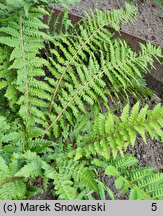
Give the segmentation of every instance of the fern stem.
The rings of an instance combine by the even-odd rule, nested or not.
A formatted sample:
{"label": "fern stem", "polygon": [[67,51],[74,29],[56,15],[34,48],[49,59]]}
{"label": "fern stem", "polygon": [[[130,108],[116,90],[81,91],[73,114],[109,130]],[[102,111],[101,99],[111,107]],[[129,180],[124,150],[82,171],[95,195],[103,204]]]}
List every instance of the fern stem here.
{"label": "fern stem", "polygon": [[[49,127],[44,130],[48,130],[47,131],[56,123],[63,113],[67,108],[70,104],[82,90],[86,87],[87,87],[87,85],[93,81],[94,81],[94,79],[105,72],[103,71],[102,71],[102,72],[96,75],[81,88],[71,99],[65,106],[62,110],[58,115],[54,121],[53,121]],[[122,66],[128,62],[131,62],[137,58],[133,58],[135,59],[131,59],[127,61],[124,61],[122,65],[122,63],[118,65],[117,66],[117,67],[121,67]],[[112,70],[114,67],[115,66],[110,66],[109,70]],[[50,109],[49,111],[51,111]]]}
{"label": "fern stem", "polygon": [[[92,82],[92,80],[93,82],[95,78],[104,73],[104,71],[102,71],[102,72],[96,75],[81,88],[71,99],[65,106],[62,110],[58,115],[54,121],[53,121],[49,127],[44,130],[47,130],[48,131],[59,119],[63,113],[67,108],[70,104],[83,89],[88,86],[88,84]],[[121,67],[122,66],[128,62],[131,62],[137,58],[133,58],[135,59],[131,59],[127,61],[126,60],[122,63],[118,65],[117,66],[117,67]],[[110,66],[109,70],[111,70],[115,67],[113,66],[114,65]],[[50,109],[49,111],[51,111]]]}
{"label": "fern stem", "polygon": [[26,60],[24,46],[23,31],[23,22],[22,15],[20,15],[20,43],[22,54],[23,59],[24,63],[24,75],[25,89],[26,105],[26,116],[28,116],[29,112],[29,97],[28,84],[27,69]]}
{"label": "fern stem", "polygon": [[71,99],[65,106],[58,115],[48,128],[46,130],[48,131],[59,119],[63,113],[71,103],[83,90],[84,89],[95,79],[100,75],[101,75],[101,73],[105,72],[103,71],[99,74],[97,74],[90,80],[82,87],[81,87]]}
{"label": "fern stem", "polygon": [[89,37],[76,52],[66,67],[63,72],[57,84],[56,88],[52,97],[50,106],[49,111],[50,112],[52,111],[52,107],[54,99],[61,84],[63,78],[67,70],[71,64],[78,54],[83,48],[91,39],[94,35],[102,29],[105,25],[104,23],[102,26],[101,26],[92,33]]}
{"label": "fern stem", "polygon": [[[135,183],[131,181],[127,179],[127,180],[132,187],[133,189],[135,187],[137,191],[140,191],[140,193],[145,195],[145,197],[148,197],[149,201],[150,199],[151,201],[152,197],[139,187],[135,184],[133,184]],[[124,180],[125,182],[126,178],[122,176],[122,177]]]}
{"label": "fern stem", "polygon": [[3,185],[16,180],[19,179],[23,178],[21,177],[15,176],[10,178],[9,178],[6,180],[0,183],[0,187],[3,186]]}

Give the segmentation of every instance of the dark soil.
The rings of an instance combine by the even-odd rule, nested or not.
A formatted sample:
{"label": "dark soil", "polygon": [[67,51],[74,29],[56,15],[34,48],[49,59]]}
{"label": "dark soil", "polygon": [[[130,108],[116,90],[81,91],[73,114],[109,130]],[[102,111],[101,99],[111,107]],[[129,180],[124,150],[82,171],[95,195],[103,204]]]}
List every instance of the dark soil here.
{"label": "dark soil", "polygon": [[[153,0],[149,0],[144,3],[140,3],[136,6],[138,6],[138,13],[137,20],[134,25],[133,23],[122,26],[121,30],[125,32],[145,40],[149,40],[152,44],[160,45],[163,49],[163,7],[156,4]],[[147,145],[142,141],[138,135],[137,139],[136,144],[134,148],[130,147],[127,152],[132,154],[136,156],[139,161],[139,166],[148,166],[152,167],[161,172],[163,172],[163,143],[151,139],[147,136]],[[70,6],[70,13],[81,16],[83,16],[85,11],[90,11],[88,10],[97,8],[105,10],[111,10],[115,8],[119,8],[124,4],[124,0],[117,0],[119,1],[113,0],[81,0],[80,3]],[[105,176],[100,172],[99,178],[109,186],[115,193],[117,199],[128,199],[128,195],[122,195],[114,188],[113,183],[113,178],[109,180],[105,178]],[[158,85],[159,89],[159,94],[155,96],[154,100],[154,104],[160,102],[161,102],[160,97],[162,98],[163,94],[163,83],[159,81]],[[55,199],[51,194],[47,192],[33,199]],[[153,85],[154,90],[156,85],[155,81],[152,76],[147,78],[147,85],[149,82],[151,86]],[[135,5],[137,1],[134,0],[133,2]],[[61,9],[57,6],[56,7],[57,9]]]}

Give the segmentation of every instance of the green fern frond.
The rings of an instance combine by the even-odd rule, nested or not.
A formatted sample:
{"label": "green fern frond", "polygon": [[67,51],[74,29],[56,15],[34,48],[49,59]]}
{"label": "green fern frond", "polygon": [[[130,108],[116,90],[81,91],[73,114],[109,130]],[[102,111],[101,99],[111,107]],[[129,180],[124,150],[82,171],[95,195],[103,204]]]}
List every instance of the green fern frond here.
{"label": "green fern frond", "polygon": [[[18,151],[22,151],[23,149],[23,143],[21,141],[21,134],[19,130],[20,130],[19,126],[17,126],[18,122],[17,121],[13,121],[11,124],[8,120],[7,122],[7,118],[3,116],[0,116],[0,155],[3,155],[5,150],[7,150],[8,146],[12,146],[13,150],[15,147],[15,152]],[[10,152],[8,148],[8,153]]]}
{"label": "green fern frond", "polygon": [[[54,41],[54,45],[59,47],[66,56],[65,69],[63,69],[63,72],[59,82],[53,96],[53,100],[54,99],[56,92],[57,92],[63,78],[64,78],[65,74],[73,62],[74,63],[79,60],[79,55],[83,60],[82,55],[85,59],[85,55],[83,51],[90,52],[88,48],[89,45],[92,45],[91,42],[93,38],[95,41],[95,36],[99,36],[96,40],[95,44],[99,44],[98,43],[99,38],[101,43],[103,43],[104,39],[101,35],[104,35],[106,40],[107,36],[108,36],[108,40],[113,35],[104,28],[109,23],[114,25],[114,24],[118,25],[125,20],[133,19],[133,15],[135,14],[135,8],[128,5],[127,4],[125,9],[124,9],[112,12],[113,14],[106,12],[97,11],[96,15],[92,15],[93,17],[88,16],[88,17],[83,25],[79,25],[79,27],[81,31],[81,35],[77,35],[79,39],[78,40],[76,44],[76,50],[74,50],[72,57],[69,54],[64,48],[62,44],[63,43],[65,42],[65,38],[62,43],[62,39],[61,37],[61,41]],[[68,39],[70,38],[66,38],[67,44],[68,40],[71,45],[71,40]],[[131,10],[127,10],[129,6]],[[70,46],[75,48],[74,45]],[[122,14],[124,15],[122,19]]]}
{"label": "green fern frond", "polygon": [[23,154],[19,152],[20,153],[12,153],[8,161],[3,159],[4,158],[0,156],[0,198],[1,200],[18,199],[24,199],[26,198],[28,194],[33,194],[35,190],[36,193],[36,187],[30,188],[30,190],[29,191],[29,186],[27,180],[28,179],[35,180],[35,178],[42,175],[43,173],[42,165],[44,161],[34,152],[28,151]]}
{"label": "green fern frond", "polygon": [[127,155],[124,157],[120,157],[116,159],[112,159],[107,161],[102,161],[97,159],[93,160],[92,164],[95,166],[100,167],[105,170],[105,174],[109,177],[114,176],[115,178],[115,185],[116,189],[120,190],[120,192],[124,194],[129,192],[129,199],[132,200],[150,200],[161,199],[163,195],[163,186],[162,188],[163,180],[163,174],[155,171],[151,168],[145,167],[137,167],[138,160],[136,159],[131,155]]}
{"label": "green fern frond", "polygon": [[[56,153],[56,162],[53,166],[58,168],[54,169],[53,167],[43,163],[43,166],[42,166],[45,171],[45,175],[49,178],[53,179],[54,181],[54,193],[61,199],[68,199],[70,200],[75,199],[79,199],[79,196],[81,196],[80,192],[84,191],[85,191],[89,192],[91,191],[98,192],[98,186],[96,181],[95,180],[95,174],[93,170],[91,167],[87,167],[84,163],[81,163],[81,165],[79,161],[76,161],[67,159],[66,152],[64,155],[62,152],[62,156],[60,158],[58,152],[56,152],[51,159],[54,159]],[[84,192],[85,196],[86,198],[86,193]],[[61,159],[61,158],[65,160],[61,160]]]}
{"label": "green fern frond", "polygon": [[[1,72],[1,87],[7,91],[5,95],[11,102],[12,100],[12,105],[19,103],[20,107],[19,113],[26,123],[28,128],[30,121],[33,126],[36,122],[36,116],[35,112],[38,111],[44,120],[38,123],[43,124],[46,122],[42,111],[41,113],[39,107],[30,101],[34,98],[38,101],[38,96],[37,89],[42,87],[42,91],[46,92],[47,88],[45,87],[45,83],[38,83],[36,76],[40,75],[45,77],[45,73],[43,67],[49,63],[42,58],[38,57],[38,53],[40,49],[44,46],[43,44],[44,40],[51,39],[48,35],[41,31],[41,29],[45,29],[49,27],[43,23],[39,18],[39,14],[31,9],[29,13],[30,19],[22,15],[13,17],[15,18],[10,22],[10,19],[6,19],[4,24],[0,29],[0,43],[3,47],[4,44],[13,49],[10,52],[10,56],[6,62],[7,65],[6,70],[7,74]],[[17,96],[15,98],[14,91]],[[36,69],[36,74],[34,73]],[[44,104],[41,105],[44,106]]]}
{"label": "green fern frond", "polygon": [[[133,107],[131,111],[130,110],[129,103],[125,106],[122,113],[120,117],[119,117],[109,112],[107,116],[101,114],[96,117],[94,121],[93,132],[91,138],[85,138],[86,142],[92,152],[92,148],[93,150],[107,159],[110,155],[108,151],[112,151],[114,157],[116,156],[119,151],[123,156],[123,153],[127,148],[130,143],[133,147],[136,140],[137,134],[141,134],[140,135],[145,143],[146,141],[146,134],[150,135],[151,139],[158,139],[163,140],[162,122],[163,116],[163,110],[160,104],[156,105],[153,110],[149,110],[148,105],[146,105],[140,109],[140,105],[138,101]],[[93,146],[91,145],[93,141]],[[108,154],[105,153],[108,152]]]}
{"label": "green fern frond", "polygon": [[61,177],[58,178],[58,180],[56,180],[55,185],[56,183],[55,189],[54,187],[56,195],[58,195],[59,199],[64,200],[75,200],[77,196],[77,189],[73,187],[73,182],[71,180],[67,180],[61,176]]}
{"label": "green fern frond", "polygon": [[[153,60],[154,57],[161,56],[161,49],[148,44],[146,48],[141,45],[142,50],[138,55],[122,40],[112,38],[112,34],[104,27],[110,20],[115,18],[114,23],[122,23],[119,15],[115,16],[109,15],[109,12],[98,12],[94,17],[88,16],[86,20],[79,23],[80,30],[71,35],[70,34],[66,37],[62,36],[51,41],[53,43],[53,47],[50,52],[50,65],[48,68],[51,75],[54,79],[54,82],[47,78],[49,85],[54,89],[54,93],[52,90],[52,97],[50,101],[49,116],[51,123],[46,129],[47,131],[52,128],[61,124],[65,121],[73,125],[72,119],[78,116],[78,113],[86,113],[86,108],[83,102],[90,106],[96,106],[100,107],[100,98],[104,103],[105,107],[109,109],[108,104],[108,98],[114,103],[122,97],[128,100],[129,95],[139,98],[143,95],[149,95],[150,93],[149,89],[145,87],[144,73]],[[133,8],[130,15],[125,12],[128,18],[135,13]],[[119,14],[123,13],[123,10],[119,11],[115,11],[115,14]],[[100,24],[102,26],[98,32]]]}
{"label": "green fern frond", "polygon": [[0,156],[0,199],[3,200],[16,199],[20,199],[20,200],[25,198],[26,190],[26,183],[20,178],[15,177],[12,172],[16,168],[14,167],[11,169],[10,170],[11,166],[9,168],[7,165],[4,159]]}
{"label": "green fern frond", "polygon": [[40,161],[34,161],[30,163],[29,163],[21,168],[16,174],[15,176],[27,178],[31,177],[32,178],[39,176],[43,175],[42,174],[41,170],[41,166],[39,162]]}
{"label": "green fern frond", "polygon": [[51,148],[54,144],[53,142],[48,140],[36,138],[35,140],[29,139],[28,142],[28,147],[31,151],[39,153],[42,153],[46,151],[51,145]]}

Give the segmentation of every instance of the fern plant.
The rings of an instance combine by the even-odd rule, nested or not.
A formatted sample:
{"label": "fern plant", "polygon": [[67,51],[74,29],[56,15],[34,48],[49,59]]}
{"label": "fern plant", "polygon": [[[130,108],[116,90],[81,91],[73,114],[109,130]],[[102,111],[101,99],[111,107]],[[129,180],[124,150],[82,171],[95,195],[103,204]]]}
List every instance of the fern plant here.
{"label": "fern plant", "polygon": [[[114,33],[108,32],[107,25],[118,31],[122,23],[135,20],[136,8],[128,4],[122,9],[109,12],[96,11],[74,26],[69,22],[67,10],[64,15],[61,28],[58,30],[58,17],[51,32],[49,26],[42,21],[44,15],[50,16],[47,4],[53,2],[49,0],[21,0],[17,1],[3,0],[0,6],[0,107],[0,199],[24,199],[41,191],[33,186],[38,177],[42,179],[45,191],[51,183],[54,187],[53,194],[59,199],[93,199],[97,196],[103,200],[106,191],[112,199],[116,198],[109,187],[99,180],[98,167],[103,168],[107,176],[112,175],[116,177],[116,187],[126,193],[131,188],[130,199],[147,199],[151,198],[162,199],[163,195],[162,180],[162,175],[148,168],[135,169],[136,160],[131,156],[124,156],[129,144],[134,145],[138,132],[145,143],[146,132],[153,139],[162,141],[163,137],[162,129],[163,125],[163,111],[160,103],[151,110],[145,105],[140,108],[147,100],[146,96],[152,95],[152,91],[146,87],[144,75],[154,63],[154,58],[162,57],[161,49],[150,44],[141,45],[141,51],[137,54],[130,48],[124,40],[114,38]],[[140,99],[131,109],[129,101],[132,96],[136,101]],[[109,112],[101,114],[102,110],[101,106],[102,102]],[[122,113],[119,117],[115,112]],[[128,172],[131,167],[133,172]]]}
{"label": "fern plant", "polygon": [[[127,100],[129,95],[135,96],[137,98],[144,93],[148,95],[149,91],[145,86],[144,74],[140,72],[140,67],[142,71],[146,71],[148,66],[153,64],[153,57],[161,56],[161,49],[155,47],[150,44],[146,46],[141,45],[142,50],[138,55],[129,48],[124,40],[114,40],[112,35],[104,26],[110,21],[110,23],[114,23],[112,27],[117,27],[121,21],[121,17],[124,17],[123,11],[108,14],[97,11],[96,16],[87,20],[89,30],[86,29],[85,24],[79,24],[79,32],[75,32],[72,36],[62,36],[56,39],[52,40],[53,45],[55,49],[50,50],[51,57],[49,58],[51,64],[48,68],[51,75],[54,79],[54,83],[48,77],[46,79],[54,89],[51,99],[49,111],[49,116],[51,123],[46,129],[47,131],[52,128],[56,128],[57,132],[59,127],[65,127],[63,120],[63,118],[73,125],[74,123],[72,119],[77,118],[79,112],[86,113],[85,103],[89,106],[98,106],[100,109],[100,104],[101,100],[108,109],[108,97],[113,103],[117,102],[121,103],[120,96]],[[131,19],[133,15],[130,6],[127,10],[132,14],[127,17]],[[93,20],[97,19],[97,23]],[[115,16],[116,13],[120,16]],[[62,53],[61,58],[59,53]],[[111,20],[113,16],[114,21]]]}

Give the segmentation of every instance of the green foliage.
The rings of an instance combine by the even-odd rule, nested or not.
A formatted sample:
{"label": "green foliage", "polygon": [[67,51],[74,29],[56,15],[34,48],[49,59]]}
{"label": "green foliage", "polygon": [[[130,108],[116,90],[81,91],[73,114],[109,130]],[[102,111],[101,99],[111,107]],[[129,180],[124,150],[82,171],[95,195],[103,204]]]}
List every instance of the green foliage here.
{"label": "green foliage", "polygon": [[73,4],[78,2],[78,0],[44,0],[1,0],[0,7],[0,17],[5,17],[12,13],[15,15],[15,13],[25,12],[25,16],[27,17],[29,16],[30,18],[30,15],[28,14],[31,8],[35,8],[35,10],[39,6],[41,6],[42,11],[43,10],[43,6],[46,6],[51,3],[57,3],[62,5]]}
{"label": "green foliage", "polygon": [[19,153],[12,153],[11,158],[10,156],[10,161],[6,162],[3,158],[5,157],[0,156],[0,198],[1,200],[18,199],[24,199],[29,193],[31,196],[36,193],[41,191],[30,185],[31,184],[27,181],[30,177],[30,181],[36,177],[41,176],[43,172],[42,169],[42,160],[37,154],[33,152],[28,151],[23,154]]}
{"label": "green foliage", "polygon": [[163,5],[163,0],[155,0],[156,3],[160,5]]}
{"label": "green foliage", "polygon": [[[85,146],[89,145],[90,152],[94,151],[100,155],[106,158],[110,158],[110,150],[115,158],[119,151],[122,156],[130,143],[134,147],[137,135],[138,133],[142,138],[142,139],[146,144],[146,137],[147,133],[152,139],[157,139],[163,142],[163,134],[162,130],[163,124],[163,107],[159,104],[150,111],[147,105],[140,109],[140,105],[138,101],[133,107],[131,111],[128,103],[123,110],[121,116],[117,117],[117,116],[111,113],[107,113],[107,115],[100,114],[95,118],[94,123],[92,130],[92,137],[89,133],[85,138]],[[88,150],[87,151],[88,154]]]}
{"label": "green foliage", "polygon": [[[56,37],[52,40],[52,47],[49,58],[51,64],[48,68],[54,80],[53,82],[48,76],[47,80],[53,88],[49,112],[49,117],[52,122],[47,129],[48,130],[54,127],[55,132],[59,128],[65,128],[65,119],[72,125],[75,124],[73,120],[78,118],[79,113],[83,113],[86,114],[87,110],[86,111],[85,103],[89,106],[96,106],[100,107],[101,100],[108,109],[108,97],[114,104],[117,99],[119,103],[121,102],[120,97],[121,97],[127,100],[129,95],[139,98],[143,91],[147,94],[148,90],[145,86],[144,73],[150,65],[153,66],[153,57],[161,56],[161,49],[148,44],[147,46],[141,45],[141,51],[138,55],[128,47],[125,41],[121,40],[113,39],[113,34],[111,33],[105,28],[108,24],[115,29],[119,29],[121,23],[125,22],[129,19],[134,20],[135,9],[128,5],[127,5],[125,10],[115,11],[110,13],[106,12],[96,11],[96,14],[89,17],[78,25],[79,30],[69,34],[63,35]],[[139,71],[141,67],[142,73]]]}
{"label": "green foliage", "polygon": [[[51,16],[47,7],[48,3],[59,3],[63,1],[33,0],[3,0],[0,5],[0,199],[25,199],[41,191],[35,185],[36,179],[41,179],[44,191],[52,183],[54,188],[53,193],[58,199],[86,199],[93,199],[97,196],[101,199],[105,199],[107,193],[111,199],[115,199],[114,194],[110,188],[98,179],[98,167],[102,167],[107,175],[112,175],[116,177],[116,187],[124,192],[131,188],[130,199],[162,198],[162,174],[156,174],[151,168],[135,168],[137,160],[130,156],[118,157],[117,152],[124,154],[129,144],[134,145],[138,132],[145,143],[147,134],[153,139],[162,140],[163,112],[162,107],[159,103],[151,111],[146,104],[140,110],[140,102],[145,102],[147,96],[153,94],[146,86],[144,75],[154,63],[154,58],[162,57],[161,49],[150,44],[140,46],[140,53],[135,53],[124,40],[113,38],[114,34],[105,27],[109,26],[117,31],[123,23],[135,20],[136,8],[128,4],[124,8],[110,12],[103,12],[98,10],[90,15],[87,14],[85,19],[73,26],[68,18],[68,10],[64,13],[60,28],[57,27],[60,17],[56,18],[53,29],[49,31],[49,26],[42,21],[44,15]],[[139,101],[131,109],[129,103],[131,97]],[[109,112],[101,114],[102,108],[102,102]],[[120,116],[114,113],[122,111]],[[72,0],[68,3],[76,2]],[[141,178],[137,181],[137,176]],[[130,167],[133,171],[129,172]]]}
{"label": "green foliage", "polygon": [[58,195],[59,199],[69,200],[73,200],[75,199],[77,200],[86,197],[88,192],[92,191],[93,192],[98,192],[98,186],[95,180],[95,174],[93,170],[91,167],[87,167],[86,164],[82,163],[72,160],[64,158],[64,161],[59,161],[61,162],[56,161],[56,164],[53,166],[58,168],[58,172],[54,171],[54,167],[53,170],[51,167],[47,167],[47,163],[46,165],[42,167],[47,171],[45,175],[49,178],[54,180],[54,185],[55,195]]}
{"label": "green foliage", "polygon": [[4,159],[0,156],[0,198],[1,200],[16,199],[24,199],[25,197],[26,189],[26,185],[24,181],[20,178],[18,178],[14,177],[15,172],[19,169],[19,165],[18,164],[13,162],[9,164],[9,166],[8,167]]}
{"label": "green foliage", "polygon": [[[39,9],[36,13],[32,8],[30,13],[30,20],[23,15],[16,16],[11,22],[10,18],[4,20],[3,27],[0,28],[0,42],[5,48],[7,45],[7,49],[11,53],[7,60],[2,57],[2,60],[9,61],[5,64],[9,65],[6,71],[4,67],[2,67],[1,75],[1,82],[6,83],[5,88],[5,96],[10,102],[10,108],[15,109],[17,106],[17,111],[24,121],[27,128],[28,127],[36,122],[41,124],[41,120],[45,118],[37,107],[38,103],[42,107],[44,107],[45,102],[40,100],[40,95],[38,98],[38,89],[41,91],[46,88],[46,84],[36,78],[36,76],[44,76],[45,74],[43,68],[43,66],[47,64],[46,60],[40,58],[37,54],[39,50],[43,47],[44,40],[49,39],[49,36],[39,30],[48,27],[40,21],[39,16],[44,14]],[[39,123],[35,117],[37,111],[37,117],[40,117]]]}
{"label": "green foliage", "polygon": [[105,162],[102,162],[100,160],[96,159],[92,162],[95,166],[98,166],[103,168],[105,172],[105,175],[107,175],[109,179],[109,177],[114,176],[115,178],[115,185],[116,189],[120,190],[120,192],[124,194],[128,192],[129,192],[129,199],[132,200],[150,200],[163,199],[163,186],[162,188],[163,180],[163,174],[161,173],[155,172],[152,168],[146,167],[142,167],[138,168],[137,165],[138,162],[133,156],[129,155],[128,156],[121,158],[120,158]]}

